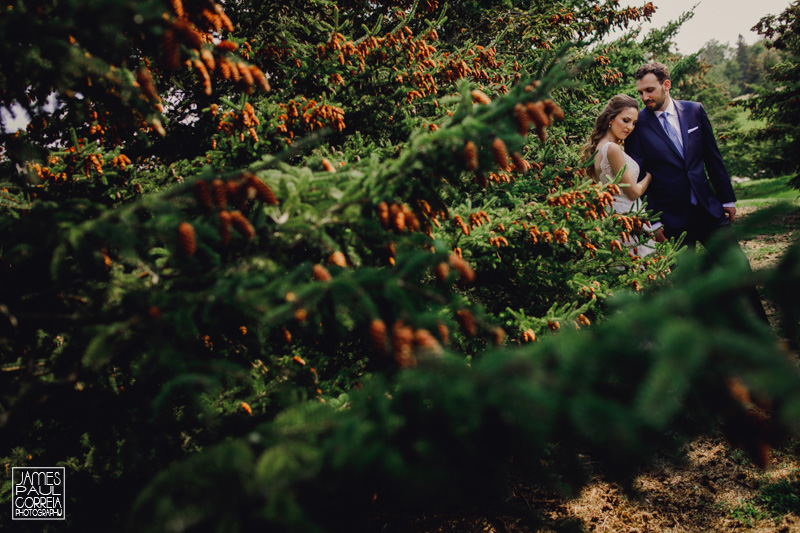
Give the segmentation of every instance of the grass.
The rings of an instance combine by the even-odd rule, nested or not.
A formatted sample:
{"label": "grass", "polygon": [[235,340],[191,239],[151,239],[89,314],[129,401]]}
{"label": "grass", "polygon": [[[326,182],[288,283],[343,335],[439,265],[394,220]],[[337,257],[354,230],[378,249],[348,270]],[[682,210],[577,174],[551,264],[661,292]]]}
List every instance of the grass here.
{"label": "grass", "polygon": [[735,122],[741,131],[748,131],[766,126],[767,122],[763,119],[755,120],[751,119],[748,110],[741,108],[736,108],[736,118]]}
{"label": "grass", "polygon": [[792,512],[796,513],[800,513],[800,477],[796,476],[791,479],[782,479],[777,482],[764,485],[759,491],[759,493],[752,501],[767,512],[772,518],[779,517]]}
{"label": "grass", "polygon": [[732,518],[749,526],[753,526],[756,522],[768,517],[761,509],[755,507],[749,500],[734,508],[730,513]]}
{"label": "grass", "polygon": [[738,505],[730,509],[729,513],[732,518],[748,526],[754,526],[756,522],[763,520],[779,521],[784,516],[793,513],[800,514],[800,477],[795,476],[791,479],[782,479],[773,483],[763,483],[756,495],[743,501]]}
{"label": "grass", "polygon": [[784,177],[760,179],[743,182],[733,186],[737,197],[737,201],[745,205],[759,205],[758,202],[774,202],[779,200],[796,201],[800,195],[800,191],[789,187],[788,182],[791,176],[784,176]]}
{"label": "grass", "polygon": [[[737,198],[737,207],[751,213],[744,217],[740,217],[734,227],[739,240],[748,240],[757,236],[762,237],[776,237],[785,235],[787,231],[787,220],[800,212],[800,191],[790,188],[788,184],[790,176],[753,180],[734,185]],[[794,232],[789,231],[789,238],[794,241]]]}

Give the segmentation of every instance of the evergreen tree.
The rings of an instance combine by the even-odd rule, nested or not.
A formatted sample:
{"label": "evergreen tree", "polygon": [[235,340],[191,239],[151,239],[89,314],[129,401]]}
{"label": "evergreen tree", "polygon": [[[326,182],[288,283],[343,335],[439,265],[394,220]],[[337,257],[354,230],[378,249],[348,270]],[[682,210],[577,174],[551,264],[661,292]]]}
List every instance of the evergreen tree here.
{"label": "evergreen tree", "polygon": [[800,65],[800,4],[795,0],[781,14],[764,17],[753,29],[768,39],[767,46],[783,53],[781,61],[772,67],[768,76],[773,85],[746,104],[755,118],[765,119],[769,123],[756,134],[759,139],[765,139],[773,145],[773,157],[764,162],[777,172],[795,174],[790,183],[795,188],[800,187],[800,160],[796,148],[800,136],[798,110],[797,104],[800,100],[800,84],[798,84],[798,74]]}

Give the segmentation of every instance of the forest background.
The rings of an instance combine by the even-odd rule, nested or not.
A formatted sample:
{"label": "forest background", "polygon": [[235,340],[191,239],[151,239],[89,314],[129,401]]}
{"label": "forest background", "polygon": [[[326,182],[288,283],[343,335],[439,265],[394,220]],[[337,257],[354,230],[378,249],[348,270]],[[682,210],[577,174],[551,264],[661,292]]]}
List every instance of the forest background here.
{"label": "forest background", "polygon": [[[521,476],[540,489],[567,496],[579,492],[596,468],[624,484],[656,457],[681,453],[688,440],[720,430],[757,465],[767,465],[771,449],[795,435],[800,413],[796,352],[800,252],[793,246],[775,269],[754,275],[723,259],[720,267],[670,241],[641,258],[630,237],[646,238],[653,213],[608,214],[615,185],[590,182],[576,154],[608,97],[620,92],[635,95],[632,73],[651,58],[670,65],[676,97],[702,101],[712,118],[731,174],[757,179],[781,176],[798,186],[798,2],[755,25],[767,41],[728,48],[712,41],[698,54],[676,54],[671,40],[682,20],[642,36],[636,28],[657,6],[566,0],[536,6],[510,0],[440,3],[435,0],[263,2],[259,1],[43,1],[6,3],[0,15],[0,106],[24,108],[31,118],[26,130],[2,135],[0,210],[0,453],[5,469],[0,500],[10,503],[12,466],[65,466],[68,481],[67,524],[49,524],[51,530],[242,530],[268,526],[283,530],[366,530],[393,517],[456,508],[485,509],[519,516],[529,527],[580,528],[534,507],[515,508],[508,499],[509,476]],[[773,332],[747,313],[741,290],[756,281],[775,311]],[[614,41],[600,40],[618,28],[630,30]]]}

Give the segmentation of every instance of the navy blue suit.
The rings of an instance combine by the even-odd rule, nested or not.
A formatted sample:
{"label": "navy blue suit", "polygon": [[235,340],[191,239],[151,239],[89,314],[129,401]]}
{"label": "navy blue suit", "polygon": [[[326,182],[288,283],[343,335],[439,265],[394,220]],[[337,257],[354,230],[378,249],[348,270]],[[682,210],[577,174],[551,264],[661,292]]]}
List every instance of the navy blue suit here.
{"label": "navy blue suit", "polygon": [[732,185],[714,136],[710,122],[701,104],[694,102],[673,100],[680,124],[680,131],[684,148],[684,158],[670,140],[655,113],[646,107],[640,111],[636,127],[625,143],[627,153],[633,157],[641,167],[640,177],[649,172],[654,176],[646,192],[646,199],[651,210],[662,213],[661,219],[666,229],[688,229],[690,209],[690,187],[694,192],[697,203],[713,218],[724,224],[726,220],[721,204],[736,201]]}
{"label": "navy blue suit", "polygon": [[[715,139],[710,122],[701,104],[694,102],[673,100],[680,125],[684,157],[671,141],[655,113],[646,107],[640,111],[635,129],[625,142],[625,150],[640,166],[640,178],[650,171],[653,178],[646,192],[648,207],[655,212],[660,212],[666,238],[675,237],[686,231],[686,244],[693,247],[698,241],[705,245],[713,235],[718,235],[739,251],[739,257],[749,268],[749,262],[740,248],[723,209],[723,204],[736,201],[731,182]],[[751,286],[747,295],[754,311],[765,323],[769,323],[756,288]],[[692,205],[690,198],[693,190],[697,205]]]}

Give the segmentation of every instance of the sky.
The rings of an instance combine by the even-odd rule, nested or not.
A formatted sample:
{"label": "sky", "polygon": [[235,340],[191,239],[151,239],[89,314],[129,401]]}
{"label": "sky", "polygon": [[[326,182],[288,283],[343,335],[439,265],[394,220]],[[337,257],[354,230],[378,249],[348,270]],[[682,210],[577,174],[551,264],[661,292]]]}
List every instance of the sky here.
{"label": "sky", "polygon": [[[651,27],[659,28],[674,20],[697,4],[694,17],[684,23],[675,39],[678,51],[683,54],[690,54],[696,52],[707,42],[712,39],[735,46],[739,35],[742,35],[748,44],[752,44],[763,37],[750,30],[763,16],[780,13],[791,4],[791,0],[652,0],[657,9],[652,18],[652,22],[643,25],[644,35]],[[621,0],[620,5],[640,6],[642,2],[635,0]]]}

